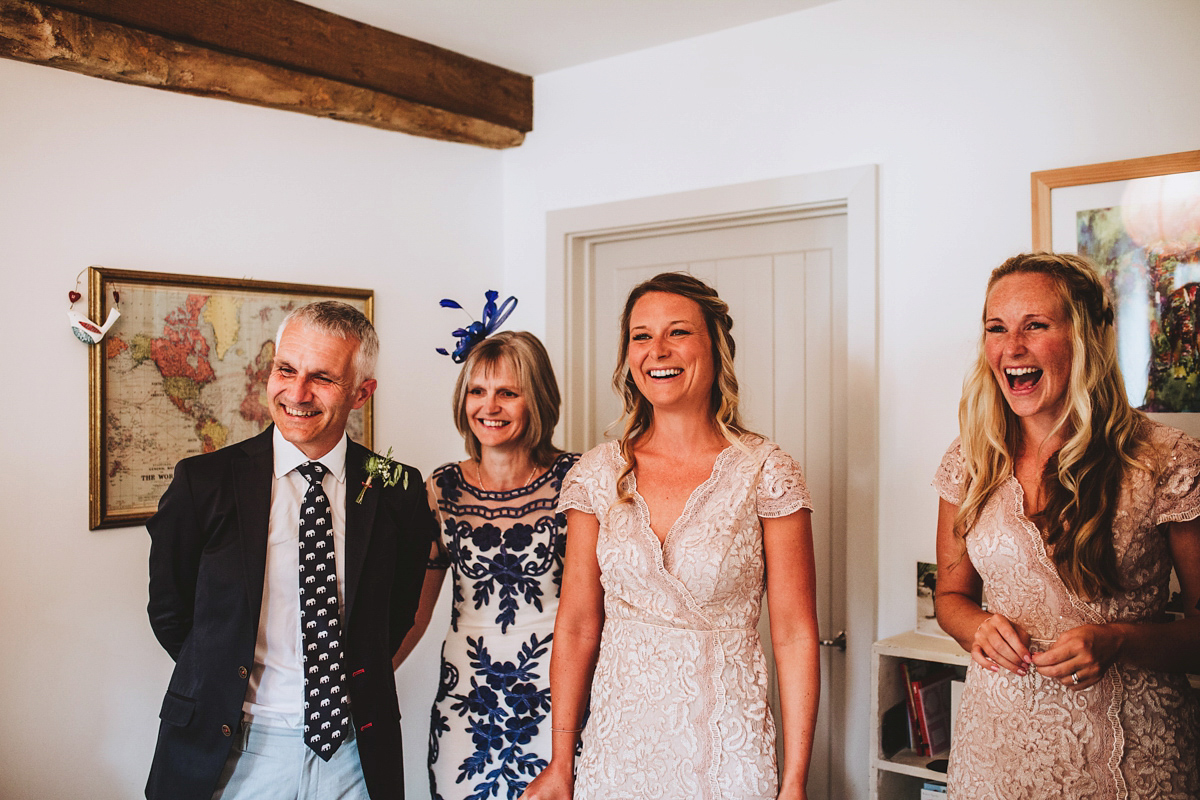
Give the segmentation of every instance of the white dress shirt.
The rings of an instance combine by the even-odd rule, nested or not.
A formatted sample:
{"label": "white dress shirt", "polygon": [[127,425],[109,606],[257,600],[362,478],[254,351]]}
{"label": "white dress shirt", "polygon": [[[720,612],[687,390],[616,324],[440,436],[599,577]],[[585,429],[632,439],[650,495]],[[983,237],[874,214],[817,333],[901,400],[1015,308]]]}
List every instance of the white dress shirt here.
{"label": "white dress shirt", "polygon": [[[273,436],[273,480],[263,592],[253,668],[242,708],[249,721],[300,728],[303,718],[304,679],[299,597],[299,525],[301,504],[310,484],[295,468],[310,460],[275,428]],[[345,477],[347,438],[343,437],[331,451],[317,460],[328,469],[321,483],[330,502],[333,529],[339,605],[344,610],[345,511],[346,499]]]}

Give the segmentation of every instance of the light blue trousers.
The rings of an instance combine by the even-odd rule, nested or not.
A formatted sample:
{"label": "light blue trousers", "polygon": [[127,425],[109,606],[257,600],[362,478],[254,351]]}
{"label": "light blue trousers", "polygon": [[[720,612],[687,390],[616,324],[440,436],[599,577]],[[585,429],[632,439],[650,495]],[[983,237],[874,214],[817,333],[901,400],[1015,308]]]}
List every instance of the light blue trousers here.
{"label": "light blue trousers", "polygon": [[338,749],[328,762],[323,761],[304,743],[302,730],[243,721],[212,800],[369,800],[352,726],[351,735]]}

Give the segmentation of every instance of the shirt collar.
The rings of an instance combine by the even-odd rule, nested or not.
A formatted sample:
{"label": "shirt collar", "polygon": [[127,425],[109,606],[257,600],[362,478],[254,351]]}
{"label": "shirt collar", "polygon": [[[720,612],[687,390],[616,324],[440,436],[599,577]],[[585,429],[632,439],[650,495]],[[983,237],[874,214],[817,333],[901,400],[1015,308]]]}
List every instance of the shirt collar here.
{"label": "shirt collar", "polygon": [[273,469],[275,478],[280,479],[299,466],[311,460],[319,461],[333,476],[339,482],[344,482],[348,438],[344,434],[334,448],[318,459],[310,459],[293,444],[284,439],[279,429],[275,427],[273,433]]}

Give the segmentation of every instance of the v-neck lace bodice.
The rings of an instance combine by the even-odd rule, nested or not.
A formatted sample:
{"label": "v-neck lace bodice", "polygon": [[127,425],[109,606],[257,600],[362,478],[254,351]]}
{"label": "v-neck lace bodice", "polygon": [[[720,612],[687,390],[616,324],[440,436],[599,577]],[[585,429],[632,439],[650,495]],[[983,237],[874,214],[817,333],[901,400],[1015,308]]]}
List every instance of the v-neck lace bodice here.
{"label": "v-neck lace bodice", "polygon": [[682,525],[686,525],[686,519],[694,508],[698,497],[702,496],[707,488],[711,486],[716,481],[722,464],[722,460],[728,452],[735,449],[732,444],[721,450],[717,455],[706,479],[691,490],[680,513],[667,529],[661,540],[653,526],[653,518],[648,502],[642,494],[638,491],[636,471],[629,478],[632,495],[636,503],[640,504],[646,523],[646,529],[659,541],[662,548],[666,548],[674,530]]}
{"label": "v-neck lace bodice", "polygon": [[[1117,661],[1098,684],[1076,693],[1033,671],[1023,678],[1004,670],[993,673],[971,664],[955,730],[950,761],[950,795],[956,800],[1032,800],[1049,797],[1086,797],[1101,800],[1191,799],[1200,797],[1200,775],[1197,770],[1197,703],[1184,675],[1155,672]],[[1117,596],[1086,601],[1065,586],[1047,552],[1041,532],[1025,514],[1021,485],[1012,475],[990,498],[965,541],[970,562],[982,578],[990,609],[1020,624],[1034,640],[1034,649],[1048,649],[1062,633],[1084,624],[1152,621],[1168,602],[1171,561],[1164,525],[1200,517],[1200,443],[1167,426],[1146,422],[1148,470],[1131,470],[1123,482],[1111,533],[1122,587]],[[942,498],[956,506],[962,502],[967,471],[957,440],[945,455],[933,484]]]}
{"label": "v-neck lace bodice", "polygon": [[564,482],[559,509],[578,509],[595,515],[600,523],[597,548],[604,598],[605,621],[575,793],[576,798],[664,798],[775,798],[774,728],[766,702],[766,666],[757,632],[764,585],[765,568],[760,517],[779,517],[812,505],[798,464],[772,443],[747,435],[741,448],[731,446],[718,455],[709,479],[695,489],[662,543],[650,528],[648,506],[635,492],[633,502],[617,505],[616,478],[625,464],[615,443],[603,444],[583,456]]}

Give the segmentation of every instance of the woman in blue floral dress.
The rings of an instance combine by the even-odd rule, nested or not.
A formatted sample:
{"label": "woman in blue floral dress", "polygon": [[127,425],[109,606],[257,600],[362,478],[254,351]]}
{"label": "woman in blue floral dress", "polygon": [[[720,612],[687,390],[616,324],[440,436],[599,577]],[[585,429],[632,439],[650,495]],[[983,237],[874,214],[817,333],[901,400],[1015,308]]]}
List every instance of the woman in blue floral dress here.
{"label": "woman in blue floral dress", "polygon": [[453,571],[453,604],[450,629],[443,645],[439,689],[431,714],[429,764],[432,797],[436,800],[515,800],[549,761],[551,746],[548,668],[565,548],[565,519],[556,512],[561,481],[579,456],[559,452],[550,442],[559,415],[560,397],[549,359],[540,340],[526,332],[499,332],[474,346],[463,365],[454,394],[454,416],[470,458],[438,468],[427,481],[430,503],[440,522],[441,540],[431,558],[416,624],[397,655],[397,664],[407,656],[429,622],[447,567]]}

